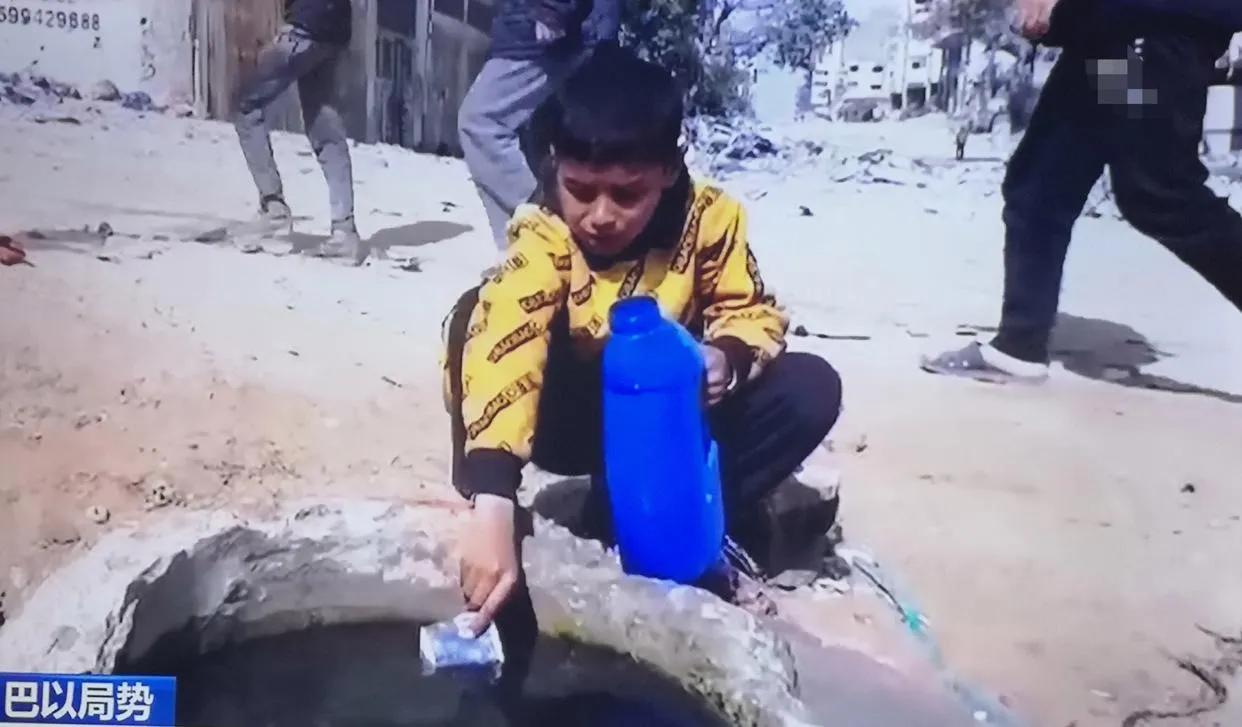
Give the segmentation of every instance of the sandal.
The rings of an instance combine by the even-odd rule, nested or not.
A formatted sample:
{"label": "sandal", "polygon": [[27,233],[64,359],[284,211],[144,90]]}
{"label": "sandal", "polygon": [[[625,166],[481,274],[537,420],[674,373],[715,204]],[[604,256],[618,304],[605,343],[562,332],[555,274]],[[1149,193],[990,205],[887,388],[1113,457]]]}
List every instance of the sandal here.
{"label": "sandal", "polygon": [[1048,366],[1044,364],[1027,362],[1008,355],[989,345],[980,344],[976,342],[961,349],[947,352],[933,358],[924,357],[921,362],[921,368],[929,373],[967,378],[993,383],[1004,384],[1013,382],[1020,383],[1041,383],[1048,378]]}

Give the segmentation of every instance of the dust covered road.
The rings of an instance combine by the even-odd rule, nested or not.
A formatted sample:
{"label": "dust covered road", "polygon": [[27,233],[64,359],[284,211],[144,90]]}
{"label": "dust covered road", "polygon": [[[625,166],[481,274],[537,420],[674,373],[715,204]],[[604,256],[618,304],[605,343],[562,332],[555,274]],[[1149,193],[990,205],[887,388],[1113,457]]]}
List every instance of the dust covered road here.
{"label": "dust covered road", "polygon": [[[802,130],[838,146],[785,175],[741,170],[725,185],[751,202],[754,243],[768,277],[806,334],[792,345],[824,353],[843,372],[847,412],[831,443],[802,476],[813,486],[833,466],[844,470],[846,531],[898,571],[918,595],[952,668],[1042,725],[1116,725],[1136,709],[1177,706],[1200,685],[1164,653],[1215,658],[1216,649],[1197,624],[1226,634],[1242,632],[1242,571],[1236,564],[1242,538],[1242,318],[1166,253],[1107,214],[1081,222],[1068,266],[1057,371],[1043,388],[1006,388],[933,378],[918,371],[917,356],[982,335],[998,313],[1000,275],[999,162],[985,158],[960,168],[943,162],[951,138],[932,117],[912,124]],[[203,230],[251,214],[251,184],[229,126],[81,105],[66,109],[82,123],[34,123],[27,112],[0,105],[0,232],[43,230],[28,246],[33,267],[0,268],[0,503],[0,591],[11,615],[47,570],[108,528],[166,507],[267,509],[287,497],[327,492],[451,502],[438,364],[439,323],[449,305],[494,256],[482,213],[461,164],[386,147],[355,148],[361,232],[379,235],[397,261],[356,268],[183,241]],[[326,231],[323,179],[303,139],[281,135],[275,145],[302,236]],[[839,606],[822,611],[824,633],[854,631],[861,621]],[[859,155],[883,147],[894,154],[850,175]],[[115,234],[103,240],[96,232],[105,221]]]}

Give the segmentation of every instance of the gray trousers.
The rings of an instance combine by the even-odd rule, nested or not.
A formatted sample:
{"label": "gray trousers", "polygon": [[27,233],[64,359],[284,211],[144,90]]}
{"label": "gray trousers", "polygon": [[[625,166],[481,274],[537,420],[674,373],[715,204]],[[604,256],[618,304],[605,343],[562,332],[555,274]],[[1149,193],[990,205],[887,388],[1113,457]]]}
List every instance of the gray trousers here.
{"label": "gray trousers", "polygon": [[239,98],[239,111],[235,123],[242,150],[259,192],[262,203],[278,198],[283,200],[283,185],[273,156],[265,114],[266,108],[296,81],[307,135],[324,174],[328,186],[333,230],[354,230],[354,209],[352,168],[344,122],[334,104],[336,92],[335,79],[337,59],[344,48],[337,45],[315,41],[295,26],[284,26],[272,43],[260,53],[254,74],[242,88]]}
{"label": "gray trousers", "polygon": [[536,187],[536,181],[521,147],[518,132],[529,119],[538,105],[549,96],[579,62],[579,55],[532,60],[489,58],[470,88],[459,110],[458,127],[465,160],[483,203],[496,244],[503,250],[507,245],[506,227],[518,205],[528,202]]}

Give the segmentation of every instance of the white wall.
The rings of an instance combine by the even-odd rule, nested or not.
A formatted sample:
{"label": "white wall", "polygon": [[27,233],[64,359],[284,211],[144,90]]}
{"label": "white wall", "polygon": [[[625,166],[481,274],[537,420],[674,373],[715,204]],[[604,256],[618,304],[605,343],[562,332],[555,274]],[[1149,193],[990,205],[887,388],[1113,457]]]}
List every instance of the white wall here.
{"label": "white wall", "polygon": [[7,72],[26,71],[84,87],[106,78],[124,92],[144,90],[160,103],[188,102],[192,96],[192,42],[190,34],[191,0],[9,0],[3,3],[5,19],[0,25],[0,69]]}
{"label": "white wall", "polygon": [[1209,154],[1222,155],[1238,149],[1242,144],[1242,87],[1234,86],[1213,86],[1209,90],[1207,107],[1205,117],[1204,134]]}
{"label": "white wall", "polygon": [[757,77],[751,88],[752,107],[756,118],[760,123],[774,125],[785,123],[794,119],[797,109],[798,92],[807,79],[805,71],[779,68],[769,63],[758,65]]}

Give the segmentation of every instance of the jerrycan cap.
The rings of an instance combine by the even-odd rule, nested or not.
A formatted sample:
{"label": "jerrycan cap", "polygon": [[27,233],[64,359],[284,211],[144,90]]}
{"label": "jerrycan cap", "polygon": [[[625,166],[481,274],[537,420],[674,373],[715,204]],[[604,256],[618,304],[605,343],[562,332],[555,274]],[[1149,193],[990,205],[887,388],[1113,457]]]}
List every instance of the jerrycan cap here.
{"label": "jerrycan cap", "polygon": [[627,335],[639,334],[654,329],[664,321],[663,317],[655,298],[650,296],[637,296],[620,300],[611,307],[610,314],[610,324],[612,332],[616,334]]}

